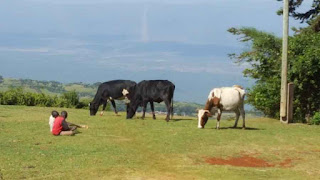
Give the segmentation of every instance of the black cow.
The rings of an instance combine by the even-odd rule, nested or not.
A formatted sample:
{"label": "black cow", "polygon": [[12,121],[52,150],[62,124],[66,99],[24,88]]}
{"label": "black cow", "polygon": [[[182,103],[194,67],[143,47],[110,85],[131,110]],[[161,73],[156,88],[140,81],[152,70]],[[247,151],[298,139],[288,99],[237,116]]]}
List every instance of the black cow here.
{"label": "black cow", "polygon": [[128,91],[123,94],[130,100],[130,102],[127,106],[127,119],[129,119],[133,117],[139,105],[143,107],[143,111],[142,120],[145,116],[145,114],[147,103],[150,102],[151,109],[153,114],[153,119],[155,119],[154,106],[153,102],[157,102],[159,103],[163,101],[165,102],[167,109],[167,114],[166,121],[169,121],[170,117],[170,114],[173,115],[173,98],[175,87],[175,85],[171,82],[167,80],[145,80],[140,82],[136,85],[126,90]]}
{"label": "black cow", "polygon": [[117,99],[121,99],[125,97],[122,93],[123,89],[128,89],[131,87],[136,85],[137,84],[133,81],[127,80],[115,80],[111,81],[105,82],[99,85],[97,92],[93,100],[90,104],[90,114],[91,116],[96,115],[97,112],[100,105],[103,104],[103,110],[101,113],[102,116],[104,110],[105,110],[108,100],[110,100],[116,114],[117,114],[116,106],[114,100]]}

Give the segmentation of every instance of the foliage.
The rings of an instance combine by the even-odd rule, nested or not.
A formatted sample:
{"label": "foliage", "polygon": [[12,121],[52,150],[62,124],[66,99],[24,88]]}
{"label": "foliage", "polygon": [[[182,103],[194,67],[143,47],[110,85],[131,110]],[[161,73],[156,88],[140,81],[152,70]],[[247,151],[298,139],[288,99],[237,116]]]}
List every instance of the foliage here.
{"label": "foliage", "polygon": [[311,120],[311,124],[320,125],[320,112],[316,112],[312,118]]}
{"label": "foliage", "polygon": [[250,65],[250,66],[243,71],[244,76],[252,78],[257,80],[256,83],[252,88],[248,89],[248,103],[252,104],[256,109],[262,111],[266,115],[270,117],[276,117],[279,113],[279,100],[278,102],[280,91],[280,69],[281,63],[280,59],[281,49],[281,39],[274,36],[274,35],[257,30],[253,28],[242,28],[238,29],[234,28],[227,30],[233,34],[242,36],[240,40],[242,42],[248,43],[252,48],[245,51],[238,55],[234,54],[231,54],[230,57],[235,60],[236,63],[240,64],[244,63]]}
{"label": "foliage", "polygon": [[62,94],[62,98],[66,100],[66,106],[64,107],[75,107],[79,102],[79,98],[76,92],[74,91],[70,91],[72,92],[66,92]]}
{"label": "foliage", "polygon": [[[245,63],[249,65],[249,67],[243,71],[244,76],[256,79],[256,83],[253,87],[249,89],[248,96],[248,102],[253,105],[256,109],[260,110],[270,117],[279,117],[280,88],[281,76],[280,78],[281,62],[281,39],[271,34],[257,30],[253,28],[242,28],[238,29],[232,28],[228,31],[235,35],[241,35],[241,41],[249,44],[251,48],[238,55],[232,54],[231,57],[234,58],[236,63]],[[294,118],[300,121],[304,121],[305,117],[311,117],[315,111],[320,110],[320,90],[319,92],[320,82],[319,76],[320,72],[320,48],[320,34],[307,30],[295,35],[289,39],[289,55],[288,81],[294,82],[295,86],[295,96],[294,105],[295,111]]]}
{"label": "foliage", "polygon": [[[320,73],[320,33],[315,33],[306,31],[295,36],[289,39],[289,45],[289,64],[288,79],[295,83],[295,104],[296,110],[300,115],[300,119],[307,117],[307,118],[312,116],[314,112],[318,111],[320,108],[320,81],[319,77]],[[299,114],[295,115],[299,117]]]}
{"label": "foliage", "polygon": [[[289,11],[290,15],[296,19],[300,20],[303,22],[307,20],[311,20],[315,18],[320,12],[320,1],[318,0],[311,0],[313,1],[311,7],[309,8],[311,9],[303,10],[305,12],[301,12],[301,9],[298,8],[304,3],[302,2],[307,2],[303,0],[289,0]],[[283,11],[281,8],[278,12],[279,16],[280,15],[284,12]],[[282,0],[276,0],[279,1],[284,1]]]}
{"label": "foliage", "polygon": [[[89,104],[92,100],[90,97],[90,99],[88,98],[83,98],[83,100],[82,98],[76,106],[76,108],[81,109],[87,109]],[[110,110],[108,109],[109,107],[109,103],[106,109],[106,110]]]}
{"label": "foliage", "polygon": [[0,74],[0,85],[3,81],[3,78]]}
{"label": "foliage", "polygon": [[[300,6],[303,5],[304,0],[289,0],[289,15],[302,22],[306,22],[310,25],[310,29],[311,29],[315,32],[319,32],[320,30],[320,19],[319,15],[320,11],[320,1],[318,0],[313,0],[311,7],[309,9],[305,10],[305,8],[301,10]],[[282,15],[283,11],[283,9],[280,9],[277,13],[279,14],[277,15]],[[284,1],[282,0],[276,0],[279,1]]]}
{"label": "foliage", "polygon": [[24,92],[22,88],[12,88],[7,91],[3,92],[0,93],[0,104],[3,105],[20,105],[33,106],[54,107],[78,107],[80,102],[79,101],[78,95],[73,91],[64,93],[61,97],[47,95],[43,93],[38,93]]}
{"label": "foliage", "polygon": [[2,104],[11,105],[24,105],[25,101],[24,103],[24,96],[22,88],[18,88],[16,89],[12,89],[3,93],[2,92],[1,102]]}

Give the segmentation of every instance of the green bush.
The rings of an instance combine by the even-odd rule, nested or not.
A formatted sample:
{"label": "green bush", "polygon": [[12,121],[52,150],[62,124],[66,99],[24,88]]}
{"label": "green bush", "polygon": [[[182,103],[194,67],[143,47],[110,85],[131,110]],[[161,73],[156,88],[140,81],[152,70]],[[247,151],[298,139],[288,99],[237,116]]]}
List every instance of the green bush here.
{"label": "green bush", "polygon": [[[43,93],[34,93],[28,92],[24,93],[22,88],[13,88],[9,90],[4,92],[0,92],[0,104],[3,105],[21,105],[32,106],[53,107],[68,107],[66,108],[73,107],[84,106],[84,103],[83,103],[79,105],[79,100],[78,96],[75,91],[69,92],[64,93],[61,97],[47,95]],[[87,102],[86,105],[87,107]]]}
{"label": "green bush", "polygon": [[318,125],[320,124],[320,112],[316,112],[312,118],[311,120],[311,124]]}
{"label": "green bush", "polygon": [[76,107],[79,102],[79,98],[76,92],[74,91],[69,91],[71,92],[67,92],[63,93],[62,98],[66,100],[66,106],[64,107]]}
{"label": "green bush", "polygon": [[80,100],[76,107],[78,109],[89,109],[89,104],[92,100],[93,99],[84,98]]}
{"label": "green bush", "polygon": [[36,98],[34,93],[27,92],[24,96],[24,102],[25,104],[23,105],[30,106],[35,106],[36,104]]}
{"label": "green bush", "polygon": [[14,89],[11,89],[3,93],[3,94],[2,98],[1,103],[9,105],[24,105],[24,96],[22,88],[18,88]]}

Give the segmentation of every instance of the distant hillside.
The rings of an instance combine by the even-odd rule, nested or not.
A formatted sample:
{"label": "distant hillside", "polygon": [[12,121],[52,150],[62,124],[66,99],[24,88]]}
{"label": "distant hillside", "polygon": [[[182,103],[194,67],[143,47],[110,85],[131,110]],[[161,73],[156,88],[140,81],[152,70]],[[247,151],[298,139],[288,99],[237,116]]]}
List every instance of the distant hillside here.
{"label": "distant hillside", "polygon": [[82,98],[93,98],[100,83],[101,82],[99,82],[92,84],[87,84],[79,82],[75,83],[64,84],[56,81],[40,81],[28,79],[18,79],[6,78],[2,78],[2,81],[0,81],[0,91],[5,91],[11,88],[15,88],[20,87],[25,91],[27,92],[31,92],[42,93],[52,95],[58,95],[65,92],[70,91],[75,91],[81,99]]}

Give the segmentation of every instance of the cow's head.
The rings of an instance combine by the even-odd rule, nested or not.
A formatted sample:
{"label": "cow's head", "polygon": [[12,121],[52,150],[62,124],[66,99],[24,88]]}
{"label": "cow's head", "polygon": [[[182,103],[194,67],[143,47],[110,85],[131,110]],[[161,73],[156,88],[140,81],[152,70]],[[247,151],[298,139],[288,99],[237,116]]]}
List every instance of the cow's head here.
{"label": "cow's head", "polygon": [[135,115],[135,114],[139,106],[141,106],[142,102],[141,98],[140,98],[136,97],[138,98],[133,98],[132,101],[131,99],[129,104],[127,104],[127,117],[125,118],[130,119]]}
{"label": "cow's head", "polygon": [[96,115],[97,112],[99,108],[99,104],[92,102],[90,104],[89,102],[90,115],[92,116]]}
{"label": "cow's head", "polygon": [[205,110],[201,109],[198,111],[198,128],[204,128],[204,127],[208,120],[208,118],[212,116],[209,110]]}
{"label": "cow's head", "polygon": [[128,99],[127,108],[127,119],[131,119],[135,114],[138,107],[141,105],[142,101],[141,97],[135,90],[135,86],[128,89],[129,90],[125,89],[122,92],[124,96]]}

